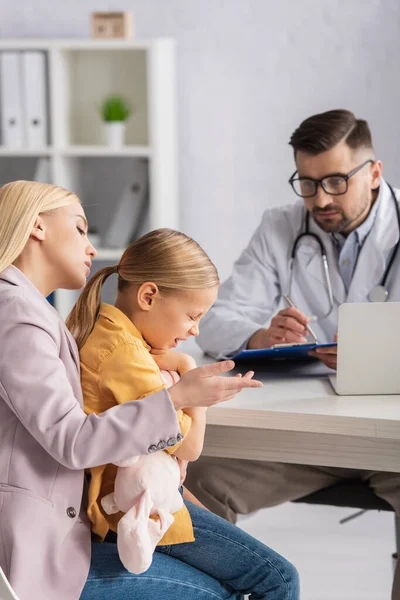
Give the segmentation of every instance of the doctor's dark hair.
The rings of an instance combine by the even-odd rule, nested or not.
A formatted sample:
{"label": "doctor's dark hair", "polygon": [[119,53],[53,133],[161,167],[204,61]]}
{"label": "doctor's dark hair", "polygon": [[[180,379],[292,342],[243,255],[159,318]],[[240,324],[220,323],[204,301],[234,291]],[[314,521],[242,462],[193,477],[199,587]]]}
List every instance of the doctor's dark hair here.
{"label": "doctor's dark hair", "polygon": [[66,325],[76,340],[79,350],[83,346],[92,331],[98,316],[101,303],[101,293],[103,284],[110,275],[117,274],[118,278],[118,290],[121,294],[132,285],[139,286],[146,282],[152,282],[157,285],[160,295],[211,288],[219,286],[219,279],[216,267],[198,243],[183,233],[171,229],[163,228],[152,231],[133,242],[124,252],[118,265],[103,268],[96,272],[87,283],[66,321]]}
{"label": "doctor's dark hair", "polygon": [[293,148],[296,156],[296,151],[302,151],[312,155],[317,155],[332,148],[339,143],[343,141],[352,149],[366,148],[373,149],[371,133],[367,121],[356,118],[354,114],[348,110],[338,109],[314,115],[304,120],[291,136],[289,143]]}

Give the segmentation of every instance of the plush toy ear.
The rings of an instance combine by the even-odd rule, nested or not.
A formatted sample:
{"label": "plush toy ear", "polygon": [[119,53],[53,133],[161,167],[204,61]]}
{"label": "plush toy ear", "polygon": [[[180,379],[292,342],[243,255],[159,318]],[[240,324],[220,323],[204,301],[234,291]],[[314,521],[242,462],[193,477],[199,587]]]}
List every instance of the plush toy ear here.
{"label": "plush toy ear", "polygon": [[159,519],[155,520],[148,518],[153,507],[153,503],[149,492],[145,491],[140,499],[139,504],[131,508],[120,520],[118,524],[118,532],[117,541],[119,556],[121,561],[127,570],[133,573],[138,574],[142,573],[148,569],[152,563],[153,555],[156,546],[163,536],[174,520],[174,516],[163,510],[159,511]]}
{"label": "plush toy ear", "polygon": [[139,461],[140,457],[141,456],[136,456],[123,460],[112,463],[119,467],[129,467],[133,466]]}

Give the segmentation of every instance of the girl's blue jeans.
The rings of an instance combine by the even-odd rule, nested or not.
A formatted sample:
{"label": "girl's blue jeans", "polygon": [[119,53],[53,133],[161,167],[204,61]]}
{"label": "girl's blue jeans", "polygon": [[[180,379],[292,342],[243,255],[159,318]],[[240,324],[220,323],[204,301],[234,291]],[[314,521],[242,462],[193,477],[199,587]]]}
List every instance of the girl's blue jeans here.
{"label": "girl's blue jeans", "polygon": [[93,543],[91,567],[87,581],[81,596],[81,600],[240,600],[244,594],[250,594],[250,599],[285,600],[299,600],[300,595],[298,574],[292,564],[268,547],[227,521],[185,500],[193,522],[195,542],[157,547],[151,567],[142,575],[134,575],[125,570],[119,559],[116,543]]}

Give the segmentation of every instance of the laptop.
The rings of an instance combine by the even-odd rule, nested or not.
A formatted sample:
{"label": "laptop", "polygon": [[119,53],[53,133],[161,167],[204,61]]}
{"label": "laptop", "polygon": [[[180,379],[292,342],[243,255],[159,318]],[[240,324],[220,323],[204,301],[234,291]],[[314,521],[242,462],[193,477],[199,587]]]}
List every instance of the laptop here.
{"label": "laptop", "polygon": [[346,303],[339,306],[337,374],[329,376],[330,382],[338,395],[367,395],[400,394],[400,302],[391,302],[373,303]]}

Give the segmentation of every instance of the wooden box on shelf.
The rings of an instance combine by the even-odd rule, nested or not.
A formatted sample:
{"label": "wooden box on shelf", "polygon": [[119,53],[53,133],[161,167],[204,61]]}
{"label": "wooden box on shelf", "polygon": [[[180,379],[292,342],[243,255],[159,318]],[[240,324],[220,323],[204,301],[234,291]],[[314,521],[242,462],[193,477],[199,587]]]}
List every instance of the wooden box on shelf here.
{"label": "wooden box on shelf", "polygon": [[128,38],[132,39],[133,35],[133,17],[131,12],[96,12],[91,14],[92,28],[92,37],[97,38]]}

